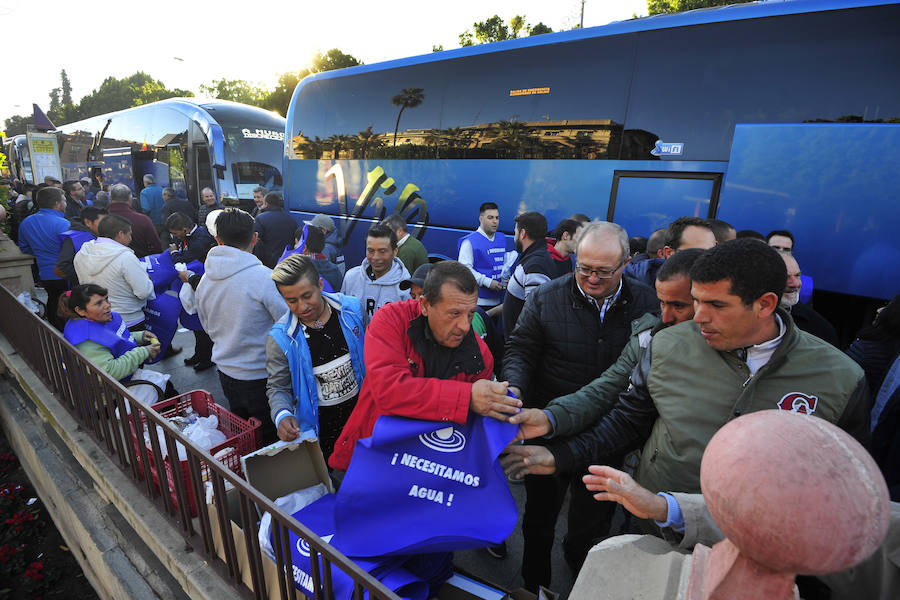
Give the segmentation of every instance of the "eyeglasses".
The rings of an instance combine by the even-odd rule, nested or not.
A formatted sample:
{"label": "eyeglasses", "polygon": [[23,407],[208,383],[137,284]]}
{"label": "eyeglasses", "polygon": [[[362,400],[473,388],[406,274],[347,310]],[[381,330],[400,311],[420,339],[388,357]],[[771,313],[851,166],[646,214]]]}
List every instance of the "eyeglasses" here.
{"label": "eyeglasses", "polygon": [[581,265],[577,265],[575,269],[578,274],[589,279],[593,274],[599,279],[611,279],[619,269],[624,265],[624,260],[617,265],[617,266],[612,269],[594,269]]}

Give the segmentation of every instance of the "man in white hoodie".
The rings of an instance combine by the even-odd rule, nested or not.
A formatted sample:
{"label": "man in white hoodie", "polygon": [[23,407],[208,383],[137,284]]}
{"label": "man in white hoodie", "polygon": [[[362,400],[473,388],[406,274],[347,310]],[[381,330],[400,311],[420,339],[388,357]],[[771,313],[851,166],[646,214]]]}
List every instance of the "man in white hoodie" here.
{"label": "man in white hoodie", "polygon": [[367,326],[376,310],[388,303],[410,299],[409,290],[401,290],[399,284],[411,276],[401,261],[397,258],[398,240],[395,232],[385,225],[375,224],[369,229],[366,239],[366,256],[361,265],[350,269],[344,277],[341,293],[360,299],[364,326]]}
{"label": "man in white hoodie", "polygon": [[204,329],[213,341],[212,361],[217,364],[220,382],[232,412],[243,418],[255,417],[261,421],[260,441],[264,444],[277,440],[274,424],[270,418],[266,387],[267,380],[266,361],[266,340],[272,325],[288,312],[288,308],[270,276],[272,271],[261,263],[251,252],[257,240],[253,218],[247,213],[235,208],[227,208],[215,220],[215,238],[219,245],[210,249],[205,262],[205,272],[196,290],[198,314]]}
{"label": "man in white hoodie", "polygon": [[97,231],[98,238],[84,243],[74,257],[74,265],[79,282],[83,284],[91,283],[106,288],[109,292],[108,297],[112,310],[120,315],[130,330],[143,329],[144,315],[143,309],[149,296],[153,293],[153,284],[146,271],[129,245],[132,237],[132,225],[128,220],[117,215],[108,215],[101,221]]}

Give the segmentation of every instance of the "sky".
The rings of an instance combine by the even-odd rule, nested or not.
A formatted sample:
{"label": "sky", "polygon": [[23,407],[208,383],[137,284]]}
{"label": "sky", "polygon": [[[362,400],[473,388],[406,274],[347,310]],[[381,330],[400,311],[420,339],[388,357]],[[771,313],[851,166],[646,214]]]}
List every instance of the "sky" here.
{"label": "sky", "polygon": [[[454,0],[448,2],[401,0],[254,0],[250,1],[156,0],[141,3],[104,0],[0,0],[0,29],[3,33],[7,73],[0,96],[0,122],[14,114],[30,114],[33,101],[47,111],[50,90],[60,85],[60,70],[65,69],[71,82],[76,103],[110,76],[122,78],[141,70],[172,88],[188,89],[199,95],[199,85],[221,78],[241,79],[272,89],[280,73],[304,69],[315,51],[338,48],[368,64],[430,52],[438,43],[446,49],[459,47],[458,35],[473,24],[497,14],[507,21],[515,14],[525,15],[527,24],[542,22],[557,31],[578,25],[582,0]],[[584,27],[589,27],[647,14],[646,0],[585,0]]]}

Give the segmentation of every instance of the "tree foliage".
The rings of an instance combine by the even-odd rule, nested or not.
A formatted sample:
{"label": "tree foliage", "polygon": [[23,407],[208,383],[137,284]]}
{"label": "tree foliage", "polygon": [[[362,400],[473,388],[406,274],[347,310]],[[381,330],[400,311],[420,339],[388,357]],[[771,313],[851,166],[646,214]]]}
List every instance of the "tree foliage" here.
{"label": "tree foliage", "polygon": [[[109,77],[96,89],[75,104],[72,97],[72,85],[65,70],[60,72],[60,85],[50,90],[48,115],[56,126],[135,106],[142,105],[172,97],[194,96],[190,90],[168,89],[165,84],[140,71],[124,78]],[[281,73],[273,90],[241,80],[223,78],[199,86],[202,92],[213,97],[263,107],[285,115],[294,90],[301,79],[309,74],[363,64],[360,60],[333,47],[325,53],[317,51],[313,56],[308,67],[296,72]],[[5,131],[8,136],[23,134],[33,122],[33,115],[15,115],[5,119]]]}
{"label": "tree foliage", "polygon": [[5,119],[5,133],[7,137],[11,137],[26,133],[28,125],[34,125],[33,115],[23,116],[25,115],[15,115]]}
{"label": "tree foliage", "polygon": [[467,30],[459,35],[460,45],[464,47],[478,44],[495,42],[548,33],[553,31],[550,27],[540,22],[533,26],[526,24],[524,15],[514,15],[507,25],[497,14],[485,20],[473,24],[472,30]]}
{"label": "tree foliage", "polygon": [[61,82],[60,87],[54,88],[50,91],[50,103],[48,113],[48,117],[55,123],[65,123],[77,119],[77,111],[72,99],[72,90],[71,83],[64,68],[60,73]]}
{"label": "tree foliage", "polygon": [[674,13],[703,8],[750,2],[754,0],[647,0],[648,14],[652,15],[670,13]]}
{"label": "tree foliage", "polygon": [[200,92],[214,98],[224,100],[228,100],[245,104],[264,107],[270,93],[264,88],[258,87],[251,84],[244,80],[231,80],[223,78],[214,81],[209,84],[200,84]]}
{"label": "tree foliage", "polygon": [[77,108],[77,118],[82,119],[135,106],[139,106],[172,97],[193,96],[191,91],[179,89],[169,90],[162,81],[156,80],[142,71],[138,71],[132,75],[121,79],[109,77],[96,89],[86,96],[82,98]]}
{"label": "tree foliage", "polygon": [[309,67],[296,72],[289,72],[281,74],[274,90],[269,93],[263,105],[267,109],[276,111],[285,116],[293,93],[300,80],[310,74],[354,66],[364,63],[351,55],[344,53],[336,48],[328,50],[324,55],[319,50],[313,55]]}

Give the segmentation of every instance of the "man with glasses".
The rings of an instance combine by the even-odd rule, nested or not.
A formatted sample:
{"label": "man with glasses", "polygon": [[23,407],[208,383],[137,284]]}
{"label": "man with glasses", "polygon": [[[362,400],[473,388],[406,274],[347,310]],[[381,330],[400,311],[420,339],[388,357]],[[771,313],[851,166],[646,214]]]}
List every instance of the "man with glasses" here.
{"label": "man with glasses", "polygon": [[[630,384],[611,409],[593,428],[571,438],[550,440],[545,446],[511,446],[502,463],[512,478],[533,473],[582,475],[586,464],[606,463],[606,457],[643,448],[634,480],[654,493],[667,490],[699,494],[701,458],[710,438],[726,423],[740,415],[763,410],[784,410],[823,418],[847,431],[865,446],[868,442],[870,397],[864,373],[850,358],[823,340],[798,329],[788,312],[778,306],[788,281],[785,263],[775,250],[755,240],[738,238],[703,252],[689,271],[695,312],[692,319],[656,333],[630,377]],[[810,455],[801,460],[816,460],[816,455],[829,449],[810,448]]]}
{"label": "man with glasses", "polygon": [[[651,288],[623,278],[622,271],[630,256],[627,231],[614,223],[592,222],[584,227],[578,239],[575,272],[549,282],[532,291],[524,305],[516,327],[507,341],[502,380],[509,381],[511,391],[522,400],[525,407],[543,409],[550,400],[574,392],[599,376],[617,360],[631,334],[631,322],[647,313],[658,314],[659,304]],[[578,472],[577,477],[529,476],[525,478],[527,499],[523,523],[524,549],[522,572],[527,588],[534,590],[540,585],[548,586],[551,578],[551,559],[556,519],[568,486],[571,492],[568,535],[564,541],[565,558],[576,573],[594,540],[608,532],[612,510],[593,501],[582,484]]]}

